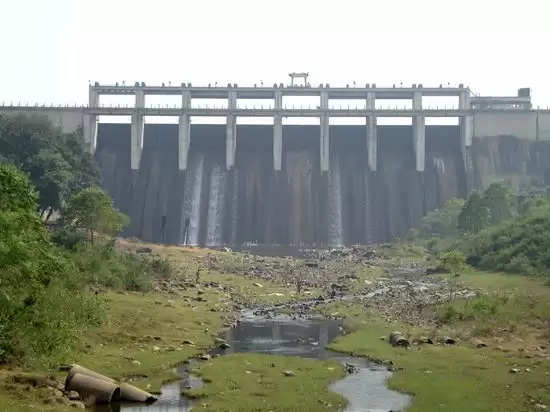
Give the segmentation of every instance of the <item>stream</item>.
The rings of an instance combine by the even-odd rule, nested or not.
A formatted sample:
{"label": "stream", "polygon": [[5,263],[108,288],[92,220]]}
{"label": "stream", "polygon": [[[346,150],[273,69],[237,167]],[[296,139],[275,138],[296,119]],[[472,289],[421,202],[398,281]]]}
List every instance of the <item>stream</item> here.
{"label": "stream", "polygon": [[[340,394],[348,400],[347,412],[401,411],[405,409],[410,401],[410,396],[386,388],[386,380],[391,374],[386,367],[363,359],[349,356],[326,349],[325,346],[342,333],[341,321],[318,319],[293,319],[285,315],[270,317],[259,316],[249,312],[244,312],[239,324],[235,327],[226,331],[225,338],[230,347],[222,352],[216,352],[224,355],[232,353],[253,352],[280,355],[297,356],[327,360],[335,360],[345,365],[353,365],[357,370],[330,385],[330,390]],[[96,407],[95,412],[142,412],[185,412],[191,410],[194,402],[182,395],[183,390],[202,386],[202,381],[198,378],[188,374],[185,365],[176,369],[182,379],[162,386],[162,393],[157,401],[150,405],[115,404]]]}

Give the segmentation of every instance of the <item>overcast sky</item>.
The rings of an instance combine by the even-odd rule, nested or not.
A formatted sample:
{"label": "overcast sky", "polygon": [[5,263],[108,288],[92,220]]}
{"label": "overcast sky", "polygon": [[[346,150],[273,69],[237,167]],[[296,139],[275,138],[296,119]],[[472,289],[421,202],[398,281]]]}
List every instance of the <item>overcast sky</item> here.
{"label": "overcast sky", "polygon": [[286,82],[290,71],[309,71],[312,85],[322,82],[336,85],[374,83],[382,85],[422,83],[428,85],[465,83],[477,93],[488,95],[515,95],[519,87],[531,87],[535,105],[550,106],[550,0],[459,0],[455,1],[437,0],[312,0],[224,0],[220,1],[190,0],[4,0],[0,8],[0,102],[20,102],[86,103],[88,82],[144,81],[149,84],[191,82],[195,85],[234,82],[242,84]]}

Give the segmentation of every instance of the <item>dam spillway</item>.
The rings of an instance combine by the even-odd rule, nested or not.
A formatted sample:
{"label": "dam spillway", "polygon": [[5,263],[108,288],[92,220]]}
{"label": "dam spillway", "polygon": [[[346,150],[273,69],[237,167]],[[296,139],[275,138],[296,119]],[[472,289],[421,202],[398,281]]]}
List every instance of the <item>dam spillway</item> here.
{"label": "dam spillway", "polygon": [[411,126],[378,126],[378,156],[382,159],[376,172],[370,171],[365,161],[364,126],[330,126],[330,170],[321,173],[319,162],[319,126],[299,125],[283,125],[282,171],[273,170],[272,127],[265,125],[237,125],[236,165],[229,172],[225,166],[225,125],[193,125],[187,170],[178,170],[178,125],[146,124],[140,170],[131,170],[130,163],[131,125],[126,124],[103,124],[99,125],[96,157],[100,166],[103,184],[121,210],[132,218],[125,234],[156,242],[200,244],[209,246],[236,245],[246,243],[323,246],[380,242],[403,234],[425,214],[452,196],[466,196],[467,182],[457,126],[426,126],[426,170],[421,173],[416,171]]}
{"label": "dam spillway", "polygon": [[[519,89],[517,96],[477,96],[461,83],[458,87],[424,87],[421,83],[403,87],[380,87],[368,83],[363,86],[330,87],[327,83],[313,88],[307,81],[303,85],[241,86],[237,84],[198,86],[192,84],[148,86],[144,83],[104,85],[89,84],[89,104],[84,106],[0,105],[0,113],[38,113],[48,117],[63,133],[82,132],[83,145],[99,162],[103,185],[123,212],[130,216],[131,222],[125,233],[148,241],[216,246],[252,243],[291,246],[335,246],[386,241],[404,234],[426,214],[451,197],[465,197],[474,188],[484,188],[494,181],[507,180],[517,187],[550,184],[550,109],[532,109],[530,89]],[[101,100],[106,96],[130,97],[134,104],[109,105]],[[153,105],[147,97],[173,97],[178,102],[171,106]],[[454,118],[459,126],[434,126],[433,119]],[[409,118],[410,126],[384,125],[389,118]],[[124,115],[131,123],[106,123],[99,118]],[[430,105],[430,99],[456,99],[451,107]],[[176,120],[178,124],[149,124],[150,116]],[[307,107],[292,104],[292,98],[304,98],[316,100]],[[263,117],[272,120],[271,125],[245,124],[248,117],[256,122]],[[345,118],[363,121],[361,126],[339,125]],[[201,124],[205,118],[226,120],[223,125]],[[314,121],[317,126],[290,124],[301,118]],[[391,106],[382,103],[393,100],[410,104]],[[211,99],[222,101],[221,105],[201,104]]]}

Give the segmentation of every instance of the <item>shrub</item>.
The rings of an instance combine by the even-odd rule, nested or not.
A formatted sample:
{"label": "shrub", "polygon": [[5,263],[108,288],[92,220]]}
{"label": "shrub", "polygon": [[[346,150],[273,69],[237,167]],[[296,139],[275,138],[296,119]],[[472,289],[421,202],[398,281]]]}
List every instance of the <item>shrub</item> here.
{"label": "shrub", "polygon": [[0,357],[0,362],[13,358],[24,360],[43,359],[64,353],[73,343],[81,330],[96,322],[100,318],[101,306],[89,304],[88,298],[75,289],[74,268],[49,240],[48,234],[37,213],[37,199],[34,189],[26,177],[14,167],[0,164]]}

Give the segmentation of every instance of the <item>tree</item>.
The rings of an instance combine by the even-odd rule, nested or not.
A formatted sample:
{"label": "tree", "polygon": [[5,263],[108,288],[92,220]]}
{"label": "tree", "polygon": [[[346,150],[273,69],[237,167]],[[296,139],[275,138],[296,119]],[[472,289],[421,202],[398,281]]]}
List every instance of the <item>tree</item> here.
{"label": "tree", "polygon": [[99,180],[99,171],[92,156],[83,149],[82,140],[82,130],[68,134],[63,133],[59,128],[53,128],[46,116],[28,116],[19,114],[14,116],[0,115],[0,161],[11,163],[21,170],[27,173],[31,181],[38,191],[39,197],[37,206],[42,215],[48,219],[53,210],[60,210],[71,196],[86,187],[98,184]]}
{"label": "tree", "polygon": [[64,225],[78,230],[84,230],[88,233],[90,242],[93,246],[94,240],[94,232],[98,232],[110,235],[114,235],[124,228],[129,223],[129,218],[114,207],[112,199],[101,189],[97,187],[93,187],[82,190],[70,199],[63,213],[63,217]]}
{"label": "tree", "polygon": [[439,209],[428,212],[421,220],[419,227],[419,236],[427,237],[436,236],[442,237],[455,236],[458,234],[458,218],[465,203],[463,199],[451,198]]}
{"label": "tree", "polygon": [[512,217],[515,211],[514,202],[514,198],[509,187],[505,184],[501,182],[491,184],[483,194],[483,202],[488,211],[488,223],[491,225],[496,224],[505,219]]}
{"label": "tree", "polygon": [[[37,201],[37,194],[26,176],[11,165],[0,163],[0,330],[0,361],[13,351],[15,335],[25,328],[23,318],[31,321],[40,301],[49,285],[64,269],[64,262],[48,239],[47,233],[36,211]],[[38,329],[40,325],[33,325]]]}
{"label": "tree", "polygon": [[474,191],[467,200],[458,217],[458,227],[465,232],[469,232],[476,233],[487,226],[489,222],[489,211],[487,208],[482,196],[478,191]]}
{"label": "tree", "polygon": [[456,279],[459,277],[461,272],[466,268],[466,260],[464,255],[460,251],[456,250],[451,250],[444,253],[440,258],[441,266],[445,269],[449,271],[449,302],[453,297],[453,293],[456,283]]}
{"label": "tree", "polygon": [[47,231],[37,212],[38,196],[28,177],[11,164],[0,164],[0,363],[12,358],[51,359],[50,354],[69,351],[80,331],[89,324],[97,323],[98,304],[96,300],[80,293],[75,275],[76,269],[71,263],[50,241]]}

